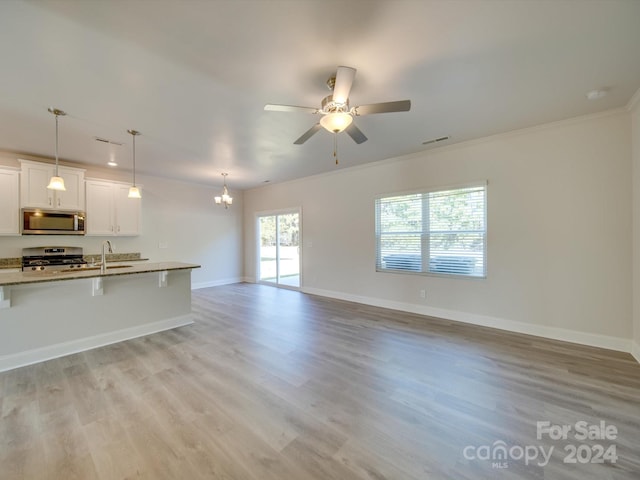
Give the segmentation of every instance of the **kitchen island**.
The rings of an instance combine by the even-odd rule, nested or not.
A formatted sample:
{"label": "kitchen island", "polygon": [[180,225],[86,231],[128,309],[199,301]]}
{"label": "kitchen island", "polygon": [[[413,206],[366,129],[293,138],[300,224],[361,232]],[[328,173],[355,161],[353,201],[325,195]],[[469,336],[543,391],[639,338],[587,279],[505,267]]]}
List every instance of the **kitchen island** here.
{"label": "kitchen island", "polygon": [[191,316],[191,270],[200,266],[177,262],[145,263],[132,265],[109,265],[103,273],[99,267],[57,272],[17,272],[0,274],[0,371],[6,370],[169,329],[194,323]]}

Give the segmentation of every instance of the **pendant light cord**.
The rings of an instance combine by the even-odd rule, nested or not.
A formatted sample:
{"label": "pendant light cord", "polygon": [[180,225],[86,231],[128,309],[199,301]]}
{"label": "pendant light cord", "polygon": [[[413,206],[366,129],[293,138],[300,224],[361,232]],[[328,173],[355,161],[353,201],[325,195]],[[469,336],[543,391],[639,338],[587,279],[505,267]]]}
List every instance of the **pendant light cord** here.
{"label": "pendant light cord", "polygon": [[56,167],[55,176],[58,177],[58,127],[58,115],[56,112],[55,116],[56,130],[56,136],[55,153]]}
{"label": "pendant light cord", "polygon": [[136,158],[135,151],[136,153],[135,143],[135,139],[136,135],[134,134],[132,134],[133,138],[133,187],[137,186],[136,185],[135,179],[136,163]]}
{"label": "pendant light cord", "polygon": [[334,150],[333,155],[335,159],[335,164],[338,165],[337,147],[337,132],[334,132]]}

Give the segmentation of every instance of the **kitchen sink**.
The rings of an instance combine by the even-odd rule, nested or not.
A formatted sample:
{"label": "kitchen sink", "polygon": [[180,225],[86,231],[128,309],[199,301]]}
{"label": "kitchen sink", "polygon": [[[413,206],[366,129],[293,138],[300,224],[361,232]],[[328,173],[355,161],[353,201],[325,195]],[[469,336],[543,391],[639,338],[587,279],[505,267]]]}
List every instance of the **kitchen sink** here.
{"label": "kitchen sink", "polygon": [[[122,268],[127,268],[133,266],[131,265],[114,265],[112,266],[107,266],[106,269],[107,270],[117,269]],[[93,266],[91,267],[87,267],[84,269],[82,270],[98,270],[102,267],[98,266]]]}
{"label": "kitchen sink", "polygon": [[[56,273],[74,273],[86,271],[94,271],[99,270],[102,268],[99,266],[91,266],[89,267],[85,267],[80,269],[76,269],[62,270]],[[115,269],[125,268],[132,267],[132,265],[115,265],[111,266],[107,266],[106,269],[108,271]]]}

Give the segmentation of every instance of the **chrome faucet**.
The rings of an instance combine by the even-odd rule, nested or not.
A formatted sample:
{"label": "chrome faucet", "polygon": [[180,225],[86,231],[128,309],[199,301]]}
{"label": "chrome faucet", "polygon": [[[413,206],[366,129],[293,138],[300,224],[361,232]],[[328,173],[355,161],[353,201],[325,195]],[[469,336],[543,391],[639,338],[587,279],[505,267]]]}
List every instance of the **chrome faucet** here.
{"label": "chrome faucet", "polygon": [[105,247],[108,247],[108,253],[113,253],[113,247],[110,241],[111,240],[105,240],[102,244],[102,249],[101,264],[100,269],[101,273],[105,273],[106,271],[106,254]]}

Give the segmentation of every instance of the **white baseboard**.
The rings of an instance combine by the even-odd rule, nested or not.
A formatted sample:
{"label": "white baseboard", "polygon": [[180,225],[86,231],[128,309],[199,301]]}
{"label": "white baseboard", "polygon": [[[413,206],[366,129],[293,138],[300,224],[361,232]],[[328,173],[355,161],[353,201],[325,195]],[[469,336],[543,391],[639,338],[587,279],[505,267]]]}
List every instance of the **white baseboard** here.
{"label": "white baseboard", "polygon": [[[552,339],[624,352],[631,353],[631,340],[623,338],[590,333],[548,326],[531,324],[505,319],[470,313],[400,302],[393,301],[320,289],[306,287],[301,290],[306,293],[385,308],[477,325]],[[640,349],[633,355],[640,363]]]}
{"label": "white baseboard", "polygon": [[632,341],[631,353],[632,355],[639,364],[640,362],[640,345],[636,341]]}
{"label": "white baseboard", "polygon": [[213,287],[243,282],[244,281],[243,277],[235,277],[233,278],[202,282],[192,283],[191,289],[194,290],[205,288]]}
{"label": "white baseboard", "polygon": [[151,334],[195,323],[192,314],[187,314],[142,325],[66,342],[4,356],[0,356],[0,372],[25,366],[68,355]]}

